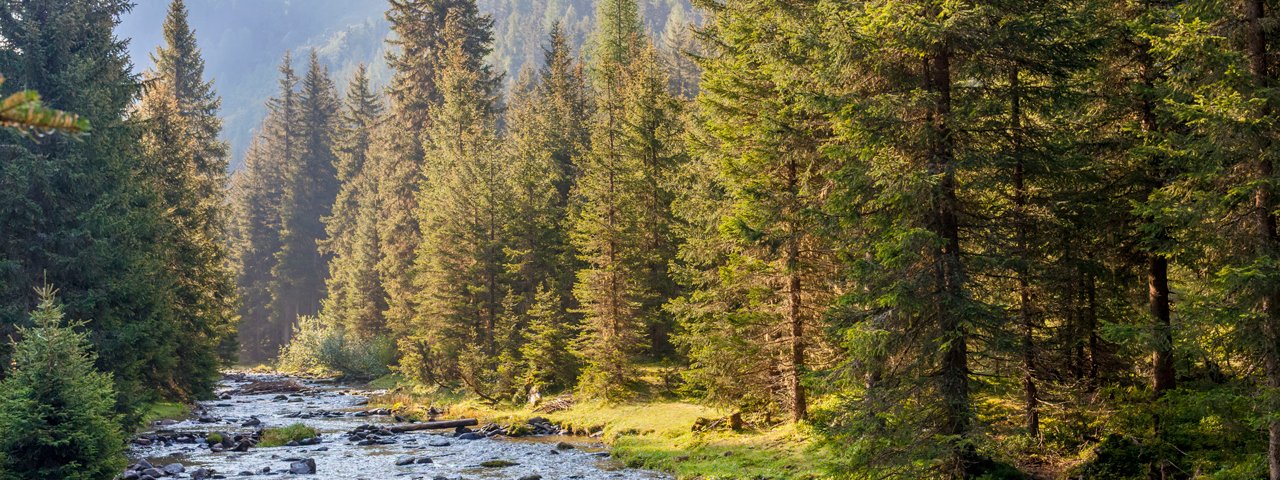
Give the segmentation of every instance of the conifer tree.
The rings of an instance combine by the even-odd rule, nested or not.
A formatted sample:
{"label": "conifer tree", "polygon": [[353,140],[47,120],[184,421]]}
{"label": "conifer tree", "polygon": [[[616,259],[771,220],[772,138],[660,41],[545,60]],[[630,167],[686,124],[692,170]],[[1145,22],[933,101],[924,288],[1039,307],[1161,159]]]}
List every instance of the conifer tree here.
{"label": "conifer tree", "polygon": [[348,86],[334,152],[337,159],[336,172],[339,189],[330,215],[325,217],[327,239],[321,242],[322,251],[331,255],[324,308],[330,318],[341,319],[348,330],[359,335],[370,335],[382,332],[386,328],[382,317],[386,301],[376,269],[378,260],[376,182],[369,159],[376,128],[383,111],[382,101],[370,88],[366,67],[360,65]]}
{"label": "conifer tree", "polygon": [[178,323],[171,308],[170,279],[158,259],[165,257],[165,247],[160,244],[165,227],[159,199],[140,171],[139,131],[124,115],[137,93],[137,79],[130,73],[125,41],[115,37],[112,31],[129,2],[112,0],[81,2],[41,0],[0,3],[0,36],[6,40],[0,51],[0,69],[7,78],[5,89],[28,88],[40,92],[52,108],[75,112],[93,125],[93,134],[76,140],[60,135],[40,139],[0,130],[0,223],[3,227],[0,244],[0,326],[11,335],[37,299],[29,287],[43,277],[67,293],[66,310],[71,317],[93,318],[86,327],[99,353],[97,366],[114,374],[117,405],[124,409],[156,397],[155,386],[170,385],[177,374],[174,332]]}
{"label": "conifer tree", "polygon": [[318,312],[324,289],[327,256],[321,255],[317,243],[325,238],[324,226],[321,220],[332,208],[338,189],[333,148],[338,108],[336,89],[313,49],[309,57],[308,68],[297,93],[297,162],[288,165],[282,197],[280,233],[281,244],[272,273],[272,311],[277,333],[273,339],[276,350],[288,338],[299,316],[313,316]]}
{"label": "conifer tree", "polygon": [[[444,28],[448,15],[456,15],[464,36],[463,48],[472,56],[483,58],[490,52],[492,41],[492,20],[486,15],[481,15],[474,0],[391,0],[387,16],[394,36],[390,43],[394,49],[386,58],[394,72],[389,89],[390,104],[385,147],[378,149],[376,161],[379,181],[379,203],[382,214],[378,227],[381,247],[379,269],[388,302],[386,320],[397,332],[407,332],[413,316],[413,298],[417,295],[411,274],[421,236],[416,217],[418,188],[423,179],[425,134],[430,131],[430,110],[442,101],[436,83],[445,50]],[[496,91],[499,81],[497,76],[487,73],[490,90]]]}
{"label": "conifer tree", "polygon": [[231,193],[235,222],[232,227],[232,247],[241,299],[241,321],[239,331],[243,360],[260,361],[271,358],[291,332],[290,326],[283,324],[274,304],[274,294],[278,289],[274,274],[282,244],[283,213],[286,184],[293,175],[290,171],[299,162],[299,104],[295,90],[297,79],[292,68],[291,56],[286,52],[280,68],[279,93],[268,102],[268,114],[257,137],[246,152],[243,170],[234,175]]}
{"label": "conifer tree", "polygon": [[416,280],[421,295],[415,325],[416,341],[430,346],[437,358],[413,358],[438,378],[453,378],[457,372],[467,388],[478,394],[491,397],[488,382],[481,382],[467,372],[493,371],[490,363],[509,345],[499,338],[508,286],[505,269],[506,227],[511,210],[508,166],[498,147],[496,101],[491,88],[492,80],[483,60],[467,48],[465,16],[452,12],[445,24],[446,49],[437,80],[443,102],[432,110],[423,185],[419,193],[419,219],[424,236],[419,247]]}
{"label": "conifer tree", "polygon": [[180,351],[178,377],[168,384],[181,395],[203,396],[212,393],[213,382],[220,362],[217,356],[221,351],[224,360],[234,353],[234,279],[226,268],[225,219],[223,211],[226,170],[226,145],[218,139],[221,121],[217,116],[219,102],[210,83],[203,80],[203,63],[193,34],[186,22],[186,10],[182,0],[174,0],[164,25],[166,43],[153,55],[156,66],[138,107],[138,115],[146,125],[142,142],[148,172],[161,193],[169,228],[165,243],[170,250],[166,265],[171,278],[178,279],[173,289],[175,318],[182,323],[177,330]]}
{"label": "conifer tree", "polygon": [[93,480],[115,478],[127,463],[123,454],[124,434],[112,409],[114,396],[112,376],[94,369],[95,358],[87,334],[76,330],[86,323],[65,323],[63,308],[56,299],[54,290],[47,286],[38,290],[39,305],[31,314],[31,326],[18,330],[22,340],[16,344],[12,365],[6,365],[6,377],[0,383],[0,429],[8,433],[0,437],[0,478],[16,480],[48,478]]}
{"label": "conifer tree", "polygon": [[665,176],[682,154],[672,140],[676,106],[665,90],[667,81],[657,65],[656,56],[644,37],[634,1],[602,1],[597,10],[598,28],[592,41],[591,76],[598,104],[591,134],[592,148],[580,165],[582,173],[576,188],[572,238],[575,249],[587,265],[579,272],[574,291],[585,318],[580,347],[586,363],[581,384],[585,392],[613,398],[624,395],[635,377],[635,361],[652,346],[664,349],[670,321],[661,308],[675,290],[665,271],[674,249],[670,227],[670,194]]}
{"label": "conifer tree", "polygon": [[[710,175],[680,200],[689,225],[681,256],[685,266],[684,281],[696,289],[675,304],[685,326],[682,339],[695,366],[687,375],[715,401],[750,411],[781,404],[790,418],[800,422],[808,417],[808,392],[803,383],[813,348],[822,346],[820,317],[833,298],[834,258],[831,239],[824,236],[823,214],[836,163],[822,157],[819,145],[832,135],[819,113],[790,107],[806,94],[804,82],[788,86],[778,75],[814,59],[808,56],[757,55],[754,51],[759,33],[772,30],[779,33],[763,38],[773,43],[794,32],[796,19],[779,20],[777,24],[760,18],[759,4],[737,11],[722,11],[714,20],[718,48],[708,63],[700,101],[706,148],[700,152],[704,157],[691,175]],[[719,205],[708,209],[720,214],[707,216],[691,207],[715,200]]]}
{"label": "conifer tree", "polygon": [[[590,112],[584,74],[574,59],[567,39],[558,24],[552,26],[544,64],[539,71],[526,70],[516,85],[505,120],[509,131],[506,141],[507,155],[511,157],[513,205],[514,211],[506,228],[510,236],[508,269],[511,273],[512,314],[517,332],[526,332],[523,324],[535,321],[531,310],[535,304],[543,303],[541,308],[567,310],[573,308],[571,288],[578,261],[573,254],[568,235],[569,194],[575,184],[578,170],[577,164],[588,147],[587,123]],[[555,321],[573,321],[572,315],[556,314]],[[539,288],[551,289],[541,301],[537,297]],[[556,386],[567,387],[572,383],[560,381]],[[528,331],[531,341],[538,332]],[[564,324],[546,328],[565,328]],[[558,348],[569,348],[565,343]]]}

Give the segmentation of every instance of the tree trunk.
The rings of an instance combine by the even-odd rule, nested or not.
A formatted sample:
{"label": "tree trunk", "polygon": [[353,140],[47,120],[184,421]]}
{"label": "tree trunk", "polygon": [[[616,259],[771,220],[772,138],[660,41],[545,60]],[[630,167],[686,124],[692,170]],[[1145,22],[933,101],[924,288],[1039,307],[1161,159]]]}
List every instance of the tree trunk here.
{"label": "tree trunk", "polygon": [[[806,392],[801,382],[801,378],[805,364],[802,299],[799,245],[800,233],[794,220],[789,224],[788,241],[785,262],[788,286],[787,319],[790,329],[790,369],[788,381],[792,396],[791,412],[794,421],[798,422],[807,419]],[[788,192],[792,197],[793,209],[797,192],[798,174],[796,162],[792,158],[788,163]],[[793,210],[792,215],[799,214]]]}
{"label": "tree trunk", "polygon": [[1022,331],[1024,405],[1025,425],[1028,435],[1039,438],[1039,420],[1037,388],[1034,377],[1036,354],[1034,340],[1034,321],[1032,312],[1029,263],[1029,220],[1027,212],[1029,199],[1025,182],[1025,167],[1022,154],[1021,127],[1020,81],[1018,69],[1014,66],[1009,73],[1011,96],[1011,120],[1010,131],[1014,154],[1016,158],[1013,175],[1015,187],[1014,209],[1019,264],[1018,269],[1019,317]]}
{"label": "tree trunk", "polygon": [[[970,429],[970,398],[968,372],[967,330],[962,315],[964,296],[964,276],[959,242],[958,207],[955,172],[954,141],[950,127],[951,105],[951,51],[949,45],[943,43],[936,45],[926,61],[926,88],[937,97],[928,117],[931,133],[928,166],[929,173],[938,179],[933,194],[933,231],[941,241],[935,266],[939,290],[936,312],[940,338],[944,345],[938,378],[944,405],[944,415],[941,433],[959,438],[966,437]],[[973,450],[958,441],[952,453],[947,475],[953,478],[963,478]]]}
{"label": "tree trunk", "polygon": [[[1280,250],[1280,236],[1277,231],[1276,205],[1269,187],[1274,172],[1270,157],[1260,154],[1257,170],[1259,188],[1254,194],[1254,206],[1257,241],[1257,256],[1262,257],[1272,257]],[[1268,59],[1266,32],[1262,24],[1266,11],[1265,0],[1244,0],[1247,57],[1256,88],[1268,88],[1272,82]],[[1265,292],[1261,307],[1263,318],[1262,332],[1265,344],[1262,351],[1268,388],[1280,388],[1280,291]],[[1272,420],[1268,422],[1268,467],[1270,480],[1280,480],[1280,421]],[[1270,152],[1271,146],[1264,136],[1257,151]],[[1261,116],[1269,116],[1273,110],[1269,104],[1262,107]],[[1274,414],[1278,408],[1275,404],[1267,405],[1267,413]]]}

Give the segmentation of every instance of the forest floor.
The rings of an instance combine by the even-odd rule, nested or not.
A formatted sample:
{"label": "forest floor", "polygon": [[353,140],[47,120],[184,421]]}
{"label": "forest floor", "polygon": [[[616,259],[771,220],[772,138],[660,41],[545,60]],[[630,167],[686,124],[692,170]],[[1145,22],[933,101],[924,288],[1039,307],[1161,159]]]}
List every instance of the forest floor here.
{"label": "forest floor", "polygon": [[[475,417],[482,423],[523,424],[530,418],[542,417],[575,433],[598,438],[610,446],[614,457],[630,467],[666,471],[681,479],[821,479],[823,451],[813,445],[804,427],[788,424],[769,427],[754,427],[749,424],[736,431],[728,429],[726,420],[717,428],[694,428],[707,423],[726,419],[729,412],[691,403],[662,398],[642,399],[624,403],[608,403],[597,401],[573,402],[565,408],[552,411],[525,405],[485,403],[450,392],[399,387],[391,389],[391,393],[371,399],[371,405],[395,410],[406,416],[425,418],[430,407],[447,412],[447,417]],[[384,378],[372,387],[394,387],[397,382]],[[548,405],[566,397],[547,398],[541,405]]]}

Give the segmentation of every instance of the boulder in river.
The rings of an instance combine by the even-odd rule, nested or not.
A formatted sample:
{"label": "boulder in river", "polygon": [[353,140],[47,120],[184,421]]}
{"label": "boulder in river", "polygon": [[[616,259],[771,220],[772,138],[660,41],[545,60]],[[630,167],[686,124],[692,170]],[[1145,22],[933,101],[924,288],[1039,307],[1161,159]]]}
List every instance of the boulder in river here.
{"label": "boulder in river", "polygon": [[172,463],[163,467],[163,471],[170,475],[176,475],[184,472],[185,468],[182,464],[178,463]]}
{"label": "boulder in river", "polygon": [[316,474],[316,464],[314,459],[306,459],[301,461],[293,462],[290,465],[290,473],[297,474]]}

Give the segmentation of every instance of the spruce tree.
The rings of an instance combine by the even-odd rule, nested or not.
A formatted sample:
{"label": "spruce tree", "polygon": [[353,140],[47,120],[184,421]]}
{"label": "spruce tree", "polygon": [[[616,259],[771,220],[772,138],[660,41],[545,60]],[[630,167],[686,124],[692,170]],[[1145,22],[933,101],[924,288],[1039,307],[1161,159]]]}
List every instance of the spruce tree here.
{"label": "spruce tree", "polygon": [[308,68],[297,93],[297,150],[296,163],[288,165],[282,194],[280,230],[280,250],[275,254],[276,262],[272,271],[272,313],[275,333],[271,337],[275,350],[288,339],[299,316],[312,316],[318,313],[324,289],[328,256],[321,255],[317,243],[325,238],[324,226],[321,219],[331,210],[338,190],[333,147],[338,109],[337,91],[313,49],[309,57]]}
{"label": "spruce tree", "polygon": [[585,319],[579,346],[586,363],[581,383],[585,392],[606,397],[624,396],[636,377],[635,364],[641,354],[665,351],[670,320],[661,307],[675,292],[665,269],[674,252],[670,226],[670,193],[665,176],[682,155],[674,141],[675,104],[666,92],[666,80],[643,33],[634,2],[620,0],[602,2],[597,9],[598,28],[592,40],[591,76],[598,103],[591,135],[591,150],[580,163],[581,175],[576,187],[572,237],[574,248],[586,266],[579,271],[574,291]]}
{"label": "spruce tree", "polygon": [[491,386],[467,373],[494,370],[491,364],[510,345],[500,337],[509,282],[506,278],[506,227],[511,210],[508,164],[501,155],[496,134],[498,100],[491,91],[492,80],[483,60],[467,48],[465,17],[454,12],[445,23],[446,49],[437,83],[443,96],[441,104],[432,109],[424,173],[425,181],[419,193],[419,219],[423,236],[418,253],[416,280],[420,294],[413,341],[429,345],[444,361],[421,358],[413,358],[437,378],[453,378],[457,372],[468,390],[492,398]]}
{"label": "spruce tree", "polygon": [[385,324],[382,317],[386,302],[377,273],[378,247],[376,225],[376,179],[373,175],[369,158],[376,128],[383,111],[381,99],[371,90],[366,68],[361,64],[348,86],[334,150],[337,159],[336,172],[339,189],[330,215],[324,218],[327,237],[321,244],[322,252],[331,255],[324,307],[328,317],[341,319],[348,330],[359,335],[370,335],[384,332]]}
{"label": "spruce tree", "polygon": [[[454,14],[464,32],[463,49],[476,58],[484,58],[492,48],[492,20],[486,15],[481,15],[474,0],[391,0],[387,16],[394,36],[389,42],[393,48],[386,59],[394,72],[389,89],[390,104],[385,146],[379,148],[375,156],[379,181],[379,203],[382,214],[377,228],[381,244],[379,271],[387,297],[386,321],[396,332],[407,333],[414,315],[413,298],[417,295],[412,275],[419,240],[422,236],[414,213],[417,209],[417,190],[423,179],[425,134],[430,131],[430,112],[442,99],[436,83],[445,49],[444,29],[447,17]],[[496,91],[500,77],[486,72],[490,90]]]}
{"label": "spruce tree", "polygon": [[232,226],[232,249],[241,300],[241,320],[238,332],[243,360],[261,361],[271,358],[291,332],[290,326],[283,324],[273,302],[278,287],[274,274],[282,244],[283,213],[286,183],[293,177],[291,171],[299,161],[299,109],[296,91],[297,79],[292,68],[291,56],[286,52],[280,68],[279,93],[267,102],[268,114],[257,137],[246,152],[243,169],[234,176],[230,193],[235,221]]}
{"label": "spruce tree", "polygon": [[43,277],[66,292],[68,316],[92,318],[87,328],[100,355],[96,363],[102,370],[114,372],[118,405],[125,408],[155,397],[155,387],[173,381],[178,370],[171,280],[159,260],[166,255],[160,240],[166,227],[159,197],[141,170],[138,127],[127,121],[125,113],[137,93],[137,79],[130,73],[125,41],[115,37],[112,31],[129,2],[112,0],[81,2],[41,0],[0,3],[0,37],[5,38],[5,48],[0,48],[0,69],[8,78],[4,89],[30,88],[41,93],[50,107],[79,114],[93,126],[93,134],[78,140],[59,135],[40,139],[0,130],[0,183],[5,186],[0,197],[0,223],[4,230],[0,242],[0,325],[9,332],[24,322],[25,313],[38,300],[29,287]]}
{"label": "spruce tree", "polygon": [[[824,235],[824,214],[836,163],[822,156],[820,145],[832,135],[820,113],[792,107],[809,93],[804,83],[787,84],[778,76],[816,58],[808,56],[761,55],[754,53],[756,35],[772,30],[779,33],[764,40],[778,43],[799,28],[796,17],[761,21],[760,10],[764,5],[751,4],[740,10],[723,10],[712,23],[719,42],[709,62],[700,102],[705,142],[701,160],[682,180],[690,183],[699,181],[689,175],[710,176],[685,191],[680,208],[688,224],[681,253],[684,282],[695,290],[675,304],[685,327],[680,342],[687,346],[694,366],[688,376],[714,400],[751,412],[781,404],[790,418],[797,421],[808,418],[808,392],[804,382],[813,348],[822,346],[820,319],[832,300],[835,273],[832,240]],[[716,201],[709,214],[692,207]]]}
{"label": "spruce tree", "polygon": [[[584,76],[559,25],[552,25],[543,67],[539,71],[525,70],[512,94],[512,100],[505,119],[508,130],[505,154],[510,157],[513,213],[505,229],[510,237],[507,270],[511,272],[511,316],[517,332],[526,333],[532,342],[539,333],[525,329],[526,324],[539,321],[533,317],[532,309],[539,303],[543,309],[555,308],[566,312],[574,307],[571,288],[578,263],[572,251],[568,236],[569,195],[577,178],[577,164],[587,148],[588,139],[587,123],[590,112]],[[572,322],[575,316],[567,313],[554,316],[556,322]],[[563,388],[572,384],[561,379],[556,385]],[[545,328],[565,329],[568,325],[556,325]],[[557,344],[558,348],[567,349],[569,344]],[[539,289],[549,289],[546,293],[539,293]],[[540,300],[537,295],[548,296]]]}
{"label": "spruce tree", "polygon": [[226,144],[217,139],[222,121],[217,117],[219,101],[213,92],[212,84],[203,80],[203,63],[193,34],[186,22],[186,10],[182,0],[174,0],[164,25],[166,42],[153,56],[156,66],[136,112],[145,126],[142,143],[149,174],[161,192],[169,228],[165,243],[170,250],[166,265],[171,278],[180,279],[174,286],[174,317],[182,323],[177,330],[180,351],[178,377],[169,383],[182,395],[210,395],[220,362],[233,353],[235,312],[234,279],[226,268],[225,223],[223,209],[226,174]]}
{"label": "spruce tree", "polygon": [[56,299],[54,290],[47,286],[38,290],[39,305],[31,314],[31,326],[20,328],[11,366],[6,364],[6,377],[0,383],[0,429],[7,433],[0,437],[0,479],[17,480],[54,478],[92,480],[115,478],[126,465],[123,449],[125,437],[113,411],[113,383],[111,375],[94,369],[95,359],[87,333],[79,331],[86,323],[65,323],[63,308]]}

